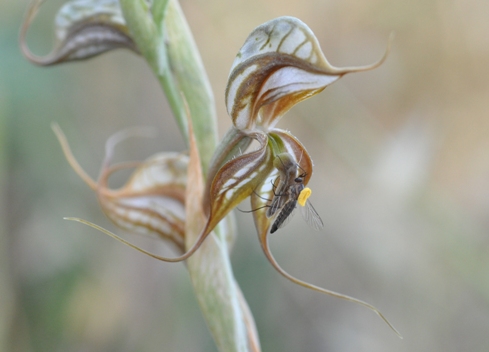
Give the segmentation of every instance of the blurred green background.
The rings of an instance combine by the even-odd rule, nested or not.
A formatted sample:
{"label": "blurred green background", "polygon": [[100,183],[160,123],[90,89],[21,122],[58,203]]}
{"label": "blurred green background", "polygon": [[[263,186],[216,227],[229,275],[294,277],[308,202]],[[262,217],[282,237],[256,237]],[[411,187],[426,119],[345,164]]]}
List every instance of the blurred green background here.
{"label": "blurred green background", "polygon": [[[311,232],[299,215],[283,230],[273,236],[270,243],[278,261],[292,274],[309,282],[362,299],[378,307],[403,334],[404,340],[398,339],[376,315],[362,307],[294,286],[274,271],[260,251],[250,214],[238,214],[239,235],[232,257],[236,276],[254,314],[264,351],[489,351],[489,3],[485,0],[330,0],[285,1],[273,0],[183,0],[182,5],[195,37],[213,86],[219,117],[220,135],[230,126],[223,99],[229,67],[251,29],[276,16],[293,15],[312,27],[329,61],[336,66],[371,64],[382,55],[390,32],[397,33],[389,60],[374,71],[346,76],[317,96],[297,106],[279,123],[303,141],[315,161],[312,201],[326,225],[322,233]],[[115,230],[100,210],[95,196],[67,164],[49,125],[57,121],[65,132],[80,163],[93,178],[98,174],[106,139],[115,132],[134,125],[152,126],[160,132],[156,139],[131,139],[117,147],[117,161],[143,159],[161,150],[182,150],[184,146],[160,88],[143,60],[123,49],[82,63],[46,68],[34,67],[21,56],[16,39],[28,1],[2,1],[0,11],[0,351],[216,351],[195,300],[184,265],[160,263],[130,249],[89,228],[61,220],[65,216],[77,216]],[[62,0],[50,0],[43,6],[27,37],[34,53],[47,53],[52,45],[54,15]],[[173,254],[162,241],[140,236],[129,238],[140,245],[166,255]],[[121,173],[112,180],[113,187],[120,186],[128,174]]]}

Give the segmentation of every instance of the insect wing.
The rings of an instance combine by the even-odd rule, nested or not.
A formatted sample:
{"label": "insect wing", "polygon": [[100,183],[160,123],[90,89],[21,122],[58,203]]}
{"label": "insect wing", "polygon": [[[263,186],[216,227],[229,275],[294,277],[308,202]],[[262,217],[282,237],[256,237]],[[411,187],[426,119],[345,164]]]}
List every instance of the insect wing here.
{"label": "insect wing", "polygon": [[282,228],[289,223],[291,219],[295,213],[296,206],[296,202],[292,200],[291,200],[285,204],[280,214],[278,215],[283,215],[284,219],[278,224],[278,228]]}
{"label": "insect wing", "polygon": [[319,231],[323,229],[324,225],[324,224],[319,215],[315,209],[312,205],[310,201],[306,201],[305,205],[301,208],[301,212],[303,217],[307,224],[313,228],[315,230]]}
{"label": "insect wing", "polygon": [[284,181],[280,180],[278,187],[273,186],[274,191],[273,192],[274,195],[266,214],[268,218],[269,218],[276,214],[279,210],[283,208],[289,198],[288,183]]}
{"label": "insect wing", "polygon": [[274,233],[277,229],[281,229],[282,228],[289,223],[290,220],[293,216],[295,212],[297,202],[294,200],[289,200],[283,207],[278,214],[272,226],[271,233]]}

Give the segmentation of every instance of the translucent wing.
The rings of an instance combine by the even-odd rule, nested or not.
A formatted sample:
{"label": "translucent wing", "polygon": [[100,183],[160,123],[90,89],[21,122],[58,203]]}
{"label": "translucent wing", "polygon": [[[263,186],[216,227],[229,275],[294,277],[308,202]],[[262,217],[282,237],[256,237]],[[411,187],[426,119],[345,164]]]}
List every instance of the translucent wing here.
{"label": "translucent wing", "polygon": [[289,223],[290,220],[294,214],[296,207],[297,202],[294,200],[290,200],[285,204],[276,217],[271,229],[271,233],[273,233],[284,226]]}
{"label": "translucent wing", "polygon": [[278,226],[278,228],[282,228],[288,224],[295,213],[295,209],[297,208],[296,205],[282,221]]}
{"label": "translucent wing", "polygon": [[289,198],[288,184],[280,180],[277,188],[274,181],[274,195],[266,214],[268,218],[274,216],[286,203]]}
{"label": "translucent wing", "polygon": [[313,228],[315,230],[319,231],[323,229],[324,225],[319,215],[316,211],[312,205],[310,201],[306,201],[305,205],[301,208],[301,212],[303,217],[307,224]]}

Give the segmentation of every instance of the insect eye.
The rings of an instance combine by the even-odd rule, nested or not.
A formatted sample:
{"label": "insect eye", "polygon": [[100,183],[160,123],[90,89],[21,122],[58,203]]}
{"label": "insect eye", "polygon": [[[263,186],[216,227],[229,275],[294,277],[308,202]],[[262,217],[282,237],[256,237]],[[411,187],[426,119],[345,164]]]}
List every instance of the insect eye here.
{"label": "insect eye", "polygon": [[307,174],[305,172],[301,174],[296,178],[295,177],[295,182],[298,183],[302,183],[304,178],[305,178]]}

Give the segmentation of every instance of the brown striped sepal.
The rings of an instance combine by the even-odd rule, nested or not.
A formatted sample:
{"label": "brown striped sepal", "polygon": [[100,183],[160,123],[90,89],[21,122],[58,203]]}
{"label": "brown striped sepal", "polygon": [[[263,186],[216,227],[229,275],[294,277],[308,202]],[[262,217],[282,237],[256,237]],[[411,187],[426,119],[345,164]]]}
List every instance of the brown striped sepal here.
{"label": "brown striped sepal", "polygon": [[210,213],[205,232],[210,231],[235,207],[243,200],[252,194],[255,188],[259,186],[267,177],[273,168],[272,151],[268,141],[268,137],[264,132],[257,131],[247,135],[258,141],[259,147],[255,150],[238,156],[227,162],[219,169],[212,182],[209,194],[210,209]]}
{"label": "brown striped sepal", "polygon": [[227,110],[235,126],[241,130],[254,129],[258,125],[266,129],[272,128],[285,113],[295,104],[321,91],[346,73],[364,71],[378,67],[387,57],[389,45],[384,55],[378,62],[368,66],[337,68],[329,64],[323,53],[315,36],[308,26],[298,19],[291,17],[280,17],[263,24],[258,27],[251,33],[238,53],[231,69],[225,95]]}
{"label": "brown striped sepal", "polygon": [[[74,170],[97,195],[104,213],[118,226],[128,231],[143,234],[153,234],[170,241],[180,253],[185,253],[185,207],[187,176],[189,157],[185,154],[172,152],[160,153],[143,162],[131,162],[112,165],[110,164],[115,146],[120,142],[129,137],[139,135],[147,135],[146,130],[136,129],[122,131],[110,138],[106,145],[106,153],[99,179],[95,181],[83,170],[73,155],[66,138],[59,126],[55,124],[53,129],[60,143],[66,158]],[[121,169],[136,168],[132,175],[123,187],[116,189],[111,189],[108,184],[110,176]]]}
{"label": "brown striped sepal", "polygon": [[56,44],[51,53],[44,57],[35,56],[29,49],[26,42],[26,34],[40,7],[42,0],[33,0],[28,11],[20,33],[20,43],[22,51],[26,58],[37,65],[48,66],[66,62],[88,59],[114,49],[121,48],[127,48],[138,54],[138,50],[130,35],[121,11],[118,0],[71,0],[61,7],[55,19],[56,37]]}
{"label": "brown striped sepal", "polygon": [[185,246],[184,240],[185,234],[185,197],[187,177],[188,155],[168,152],[158,154],[143,162],[135,171],[129,180],[122,188],[115,190],[109,190],[107,183],[108,177],[120,168],[116,165],[107,168],[100,179],[97,192],[101,206],[105,214],[118,226],[133,233],[148,234],[155,234],[164,239],[169,240],[183,253]]}

